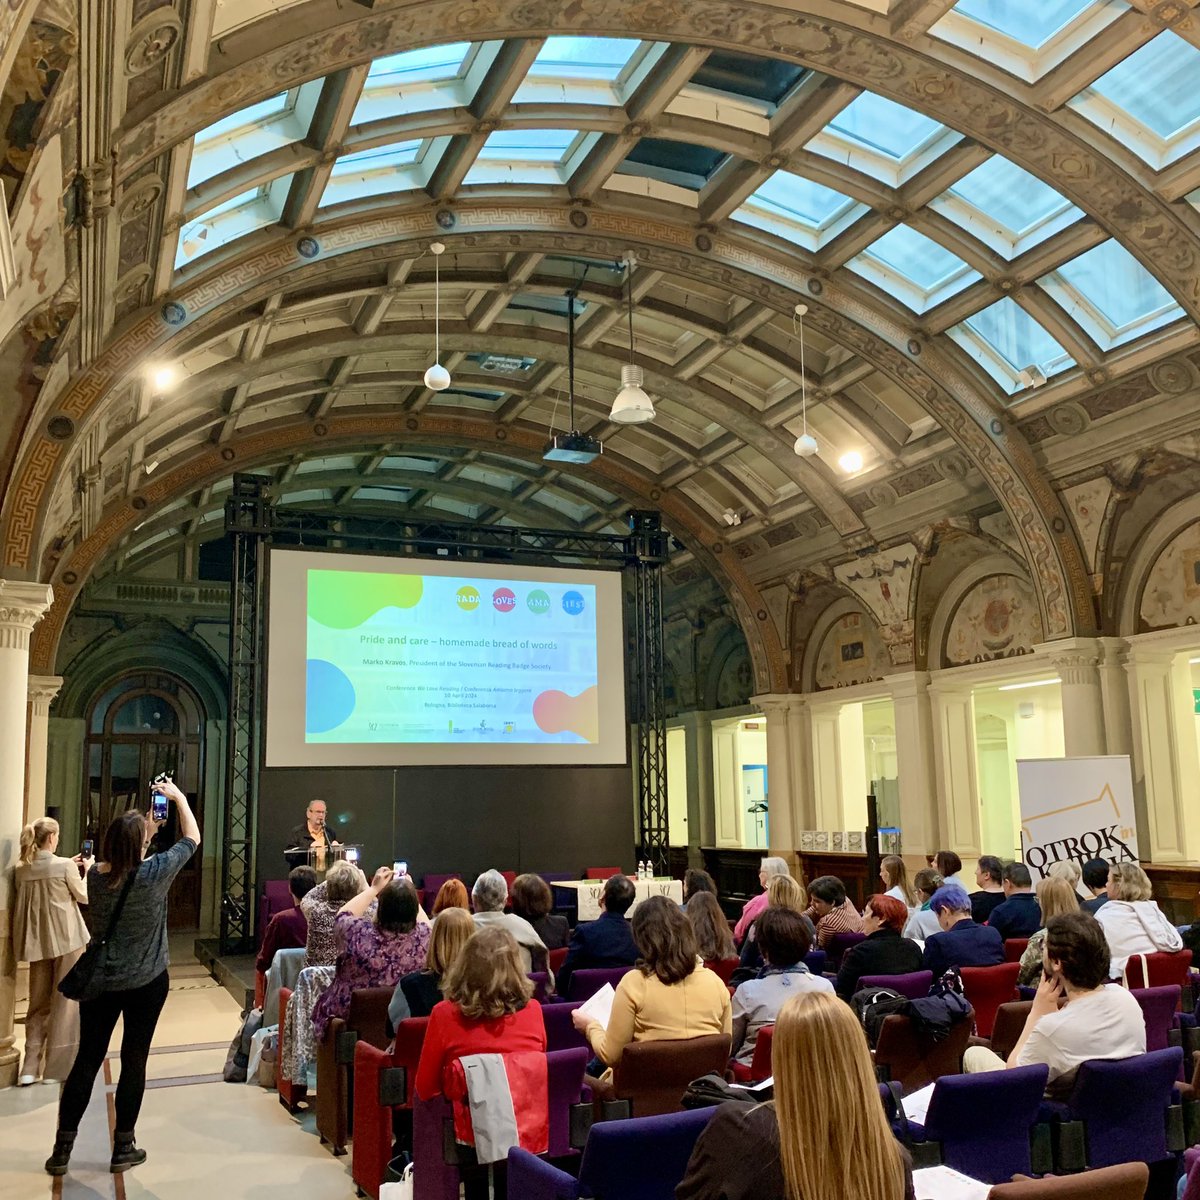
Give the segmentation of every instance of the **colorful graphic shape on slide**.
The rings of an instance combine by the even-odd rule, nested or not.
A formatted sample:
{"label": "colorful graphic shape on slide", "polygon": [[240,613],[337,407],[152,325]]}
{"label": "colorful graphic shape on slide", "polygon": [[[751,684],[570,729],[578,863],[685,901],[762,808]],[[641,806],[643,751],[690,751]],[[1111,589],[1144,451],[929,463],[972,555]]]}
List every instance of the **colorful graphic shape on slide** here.
{"label": "colorful graphic shape on slide", "polygon": [[307,614],[310,618],[331,629],[355,629],[380,610],[388,607],[411,608],[417,605],[423,593],[423,578],[418,575],[400,575],[313,569],[308,572]]}
{"label": "colorful graphic shape on slide", "polygon": [[307,662],[306,683],[306,734],[324,733],[338,727],[353,713],[357,699],[353,684],[347,675],[336,665],[325,660],[309,658]]}
{"label": "colorful graphic shape on slide", "polygon": [[593,685],[574,697],[558,690],[549,690],[541,693],[535,698],[532,708],[534,720],[543,732],[553,734],[564,732],[574,732],[586,741],[593,744],[599,742],[598,717],[598,688]]}

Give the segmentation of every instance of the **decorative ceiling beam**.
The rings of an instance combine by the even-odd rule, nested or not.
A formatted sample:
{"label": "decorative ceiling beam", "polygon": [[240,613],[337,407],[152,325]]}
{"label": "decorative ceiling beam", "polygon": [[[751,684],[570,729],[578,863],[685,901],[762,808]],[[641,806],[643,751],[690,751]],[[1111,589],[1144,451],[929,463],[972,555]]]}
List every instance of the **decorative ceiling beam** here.
{"label": "decorative ceiling beam", "polygon": [[912,42],[925,33],[954,7],[958,0],[897,0],[891,6],[888,16],[892,36]]}
{"label": "decorative ceiling beam", "polygon": [[1161,32],[1161,28],[1147,21],[1144,14],[1128,10],[1104,28],[1103,34],[1092,38],[1030,86],[1030,102],[1044,112],[1053,112],[1129,55]]}
{"label": "decorative ceiling beam", "polygon": [[506,270],[506,283],[501,288],[484,292],[466,314],[467,324],[477,332],[486,332],[506,309],[513,296],[530,277],[546,257],[540,252],[519,252],[511,257]]}

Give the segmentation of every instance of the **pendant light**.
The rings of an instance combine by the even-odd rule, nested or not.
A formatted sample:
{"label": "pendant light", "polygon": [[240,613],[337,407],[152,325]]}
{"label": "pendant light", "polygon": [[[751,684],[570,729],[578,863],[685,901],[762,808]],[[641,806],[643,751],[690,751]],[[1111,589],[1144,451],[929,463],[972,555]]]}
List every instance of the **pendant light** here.
{"label": "pendant light", "polygon": [[443,243],[435,242],[430,245],[430,250],[435,258],[435,361],[427,370],[424,375],[425,386],[435,392],[443,391],[450,386],[451,380],[450,374],[440,363],[440,278],[439,261],[446,248]]}
{"label": "pendant light", "polygon": [[632,253],[627,253],[623,262],[626,270],[628,301],[629,363],[622,366],[621,375],[622,386],[613,403],[609,419],[618,424],[640,424],[654,420],[656,415],[652,401],[643,389],[643,371],[634,361],[635,351],[633,325],[632,273],[636,260]]}
{"label": "pendant light", "polygon": [[798,302],[794,310],[794,333],[799,322],[798,331],[800,346],[801,381],[802,397],[802,415],[803,431],[794,444],[794,451],[798,456],[806,458],[814,456],[818,451],[818,444],[815,438],[808,433],[807,421],[805,353],[803,319],[808,310],[807,305]]}

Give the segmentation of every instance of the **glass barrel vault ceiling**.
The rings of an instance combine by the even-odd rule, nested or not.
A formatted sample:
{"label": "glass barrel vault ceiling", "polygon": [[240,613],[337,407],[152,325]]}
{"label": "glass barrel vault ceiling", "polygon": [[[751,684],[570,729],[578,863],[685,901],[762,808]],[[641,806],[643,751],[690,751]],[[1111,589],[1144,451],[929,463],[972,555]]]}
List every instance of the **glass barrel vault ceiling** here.
{"label": "glass barrel vault ceiling", "polygon": [[[964,171],[927,205],[943,222],[886,227],[846,259],[844,267],[920,317],[962,293],[979,296],[978,309],[946,331],[1010,396],[1024,390],[1030,366],[1049,376],[1075,365],[1069,353],[1021,304],[979,287],[978,258],[946,233],[948,221],[986,252],[1010,262],[1051,241],[1086,216],[1055,188],[997,153]],[[800,166],[768,172],[729,217],[732,229],[814,256],[873,216],[875,188],[900,189],[964,140],[956,130],[880,95],[863,90],[810,137],[795,162],[814,155],[812,177]],[[513,101],[461,176],[470,187],[543,186],[560,189],[603,137],[603,115],[620,110],[668,47],[633,38],[548,37],[513,92]],[[436,127],[469,105],[502,44],[457,42],[390,55],[374,62],[354,106],[348,134],[317,203],[322,212],[352,201],[399,199],[426,187],[453,138]],[[308,139],[323,84],[319,79],[231,113],[194,136],[188,172],[187,220],[180,231],[175,268],[197,270],[214,251],[281,221],[300,172],[246,188],[247,164]],[[1157,35],[1074,97],[1069,105],[1158,166],[1200,148],[1200,51],[1169,31]],[[1105,353],[1161,328],[1184,315],[1172,297],[1117,241],[1110,240],[1079,254],[1064,253],[1034,285]],[[793,64],[714,50],[678,91],[669,111],[717,114],[709,119],[754,133],[769,133],[772,116],[803,88],[808,71]],[[1121,0],[960,0],[946,16],[985,31],[978,35],[1039,49],[1126,9]],[[715,179],[743,161],[715,145],[658,135],[636,141],[612,176],[636,176],[645,195],[695,208]],[[592,129],[577,116],[555,122],[554,105],[598,113]],[[393,133],[405,123],[434,131],[429,137]]]}

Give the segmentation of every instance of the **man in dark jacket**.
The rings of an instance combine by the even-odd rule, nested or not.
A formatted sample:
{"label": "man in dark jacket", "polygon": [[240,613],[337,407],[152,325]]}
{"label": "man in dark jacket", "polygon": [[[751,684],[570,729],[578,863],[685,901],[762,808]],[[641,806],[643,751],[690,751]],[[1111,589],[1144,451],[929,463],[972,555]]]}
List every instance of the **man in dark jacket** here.
{"label": "man in dark jacket", "polygon": [[925,942],[924,967],[932,972],[935,983],[945,971],[953,967],[997,965],[1005,961],[1003,940],[997,930],[976,923],[971,917],[971,901],[965,890],[957,885],[944,885],[935,892],[930,901],[930,908],[936,914],[943,932],[932,936]]}
{"label": "man in dark jacket", "polygon": [[1091,894],[1091,898],[1082,902],[1081,909],[1095,915],[1098,909],[1106,903],[1108,899],[1106,888],[1110,863],[1102,859],[1094,859],[1084,863],[1081,870],[1082,882]]}
{"label": "man in dark jacket", "polygon": [[1006,900],[993,911],[988,921],[988,925],[999,932],[1002,939],[1030,938],[1043,924],[1040,907],[1032,890],[1032,878],[1028,869],[1022,862],[1012,862],[1005,867],[1003,886]]}
{"label": "man in dark jacket", "polygon": [[608,968],[634,965],[639,956],[626,915],[636,896],[633,882],[626,875],[618,874],[607,880],[602,893],[603,914],[596,920],[578,924],[572,934],[566,959],[556,978],[556,990],[560,996],[567,996],[572,973],[579,969]]}

